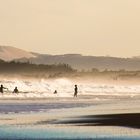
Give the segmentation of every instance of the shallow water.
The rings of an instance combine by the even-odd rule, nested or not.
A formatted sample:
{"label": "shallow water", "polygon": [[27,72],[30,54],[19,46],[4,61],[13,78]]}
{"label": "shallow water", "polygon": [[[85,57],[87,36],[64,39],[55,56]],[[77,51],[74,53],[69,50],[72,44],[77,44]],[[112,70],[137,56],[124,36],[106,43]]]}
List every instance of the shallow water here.
{"label": "shallow water", "polygon": [[[59,78],[61,79],[44,80],[44,79],[37,80],[33,80],[29,79],[27,80],[11,79],[13,80],[4,79],[1,81],[0,82],[2,84],[9,89],[7,90],[5,90],[3,95],[0,94],[0,98],[38,98],[57,97],[73,97],[74,89],[75,82],[69,79],[63,78]],[[133,85],[125,84],[120,85],[116,84],[98,84],[94,82],[94,83],[90,81],[87,82],[81,81],[77,83],[78,85],[78,94],[83,95],[106,95],[127,96],[131,96],[131,97],[139,95],[140,91],[140,85],[138,84]],[[20,92],[20,94],[12,94],[13,89],[17,86]],[[53,94],[53,93],[56,89],[58,93],[57,94]]]}
{"label": "shallow water", "polygon": [[73,130],[70,131],[65,129],[66,130],[60,129],[48,129],[50,128],[42,129],[30,128],[18,127],[14,126],[14,127],[5,126],[1,126],[0,129],[0,139],[12,139],[14,140],[21,139],[25,140],[26,139],[30,140],[35,139],[58,139],[56,140],[61,139],[61,140],[64,139],[86,139],[103,140],[101,139],[108,140],[139,140],[140,138],[140,137],[134,137],[120,136],[99,134],[92,132],[94,133],[84,133],[79,131]]}
{"label": "shallow water", "polygon": [[43,103],[42,104],[38,103],[25,103],[27,104],[23,103],[24,104],[20,103],[0,103],[0,113],[4,114],[13,113],[20,113],[35,112],[45,112],[49,110],[56,109],[71,108],[80,107],[84,107],[92,105],[89,103],[58,103],[54,102],[56,103],[45,103],[47,104]]}
{"label": "shallow water", "polygon": [[[54,102],[51,103],[50,100],[48,103],[38,102],[34,103],[26,102],[21,102],[17,103],[12,101],[12,103],[6,102],[4,103],[0,102],[0,114],[8,114],[9,117],[11,113],[17,113],[21,114],[21,113],[40,112],[46,112],[50,110],[57,109],[69,108],[86,107],[95,104],[103,99],[102,98],[106,99],[109,95],[115,95],[115,99],[116,99],[116,95],[120,97],[120,96],[125,98],[129,95],[133,100],[135,96],[140,95],[140,85],[116,85],[104,84],[82,83],[82,82],[78,84],[79,91],[79,95],[83,95],[83,97],[77,99],[76,98],[76,102],[70,102],[69,99],[67,103],[60,100],[61,99],[63,100],[63,98],[60,98]],[[14,140],[21,139],[25,140],[26,139],[30,140],[35,139],[39,140],[40,139],[77,139],[88,139],[103,140],[101,139],[110,140],[139,140],[140,136],[136,137],[125,135],[124,136],[119,130],[119,133],[123,135],[120,136],[114,133],[104,134],[103,130],[102,133],[92,132],[81,132],[78,127],[74,129],[72,128],[66,129],[55,128],[51,128],[54,126],[50,126],[45,128],[38,128],[38,126],[32,125],[24,125],[19,126],[13,125],[9,125],[0,126],[0,139],[12,139]],[[9,87],[9,91],[5,91],[4,95],[0,95],[0,99],[7,98],[30,98],[35,98],[62,97],[73,97],[73,88],[74,83],[72,81],[65,79],[57,79],[59,80],[49,81],[42,80],[40,81],[21,81],[19,80],[11,81],[5,80],[0,82],[4,84],[4,86]],[[84,95],[97,95],[98,95],[96,99],[98,99],[97,102],[90,103],[93,101],[90,101],[91,97],[87,97]],[[12,89],[16,86],[23,92],[17,94],[11,94]],[[125,110],[127,106],[123,107],[122,103],[120,106],[120,99],[117,105],[116,100],[115,102],[114,110],[117,106]],[[112,104],[108,104],[111,102],[110,100],[105,103],[109,105],[106,107],[107,111]],[[56,88],[58,91],[57,95],[53,94],[53,92]],[[100,107],[97,109],[101,109],[101,111],[105,108]],[[81,103],[78,101],[80,100],[84,101]],[[130,105],[129,109],[130,111],[131,107]],[[90,102],[88,104],[87,100]]]}

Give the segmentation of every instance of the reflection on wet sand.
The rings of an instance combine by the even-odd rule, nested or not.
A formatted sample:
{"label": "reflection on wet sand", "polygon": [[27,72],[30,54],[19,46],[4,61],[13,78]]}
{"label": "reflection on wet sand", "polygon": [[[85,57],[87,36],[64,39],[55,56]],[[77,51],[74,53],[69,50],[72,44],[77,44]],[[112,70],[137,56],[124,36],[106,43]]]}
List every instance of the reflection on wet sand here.
{"label": "reflection on wet sand", "polygon": [[[75,118],[65,120],[61,120],[53,121],[50,123],[61,124],[72,124],[78,126],[117,126],[128,127],[140,129],[140,113],[127,113],[125,114],[114,114],[98,115],[92,115],[82,116]],[[42,122],[43,125],[46,122]]]}

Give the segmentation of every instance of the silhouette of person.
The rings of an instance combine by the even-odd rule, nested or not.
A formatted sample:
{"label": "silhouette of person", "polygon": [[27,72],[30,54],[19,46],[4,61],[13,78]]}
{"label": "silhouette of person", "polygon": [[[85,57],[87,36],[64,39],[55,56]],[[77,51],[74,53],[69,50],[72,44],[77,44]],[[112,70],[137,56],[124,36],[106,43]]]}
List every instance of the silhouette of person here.
{"label": "silhouette of person", "polygon": [[56,91],[55,89],[54,94],[57,94],[57,90]]}
{"label": "silhouette of person", "polygon": [[77,85],[75,85],[74,92],[74,97],[77,97],[78,89]]}
{"label": "silhouette of person", "polygon": [[3,89],[9,89],[7,88],[2,85],[0,87],[0,92],[3,93]]}
{"label": "silhouette of person", "polygon": [[19,92],[16,86],[13,92],[14,93],[18,93]]}

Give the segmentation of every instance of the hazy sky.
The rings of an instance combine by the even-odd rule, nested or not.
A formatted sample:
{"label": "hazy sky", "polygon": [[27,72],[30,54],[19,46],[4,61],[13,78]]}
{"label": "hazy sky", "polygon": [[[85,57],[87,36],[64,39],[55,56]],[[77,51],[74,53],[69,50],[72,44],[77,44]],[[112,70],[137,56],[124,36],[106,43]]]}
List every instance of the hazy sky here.
{"label": "hazy sky", "polygon": [[0,45],[6,45],[13,46],[30,51],[52,54],[77,53],[88,55],[107,55],[114,56],[129,57],[133,56],[140,55],[140,0],[0,0]]}

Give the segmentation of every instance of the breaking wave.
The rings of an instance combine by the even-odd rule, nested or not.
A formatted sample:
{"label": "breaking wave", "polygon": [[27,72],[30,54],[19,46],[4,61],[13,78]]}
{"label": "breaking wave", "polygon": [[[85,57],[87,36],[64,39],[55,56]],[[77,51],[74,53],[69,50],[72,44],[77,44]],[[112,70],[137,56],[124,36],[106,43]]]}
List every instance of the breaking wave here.
{"label": "breaking wave", "polygon": [[[6,89],[3,95],[1,93],[0,97],[36,97],[40,98],[49,97],[73,97],[74,89],[75,82],[71,80],[63,78],[59,79],[51,80],[43,80],[45,79],[37,80],[15,80],[17,79],[7,80],[7,79],[0,81],[1,85],[2,84],[9,89],[7,91]],[[80,82],[76,83],[78,86],[79,91],[79,95],[109,95],[128,96],[128,95],[133,96],[138,95],[140,92],[140,85],[122,85],[104,84],[96,84],[92,82]],[[19,94],[13,94],[12,92],[15,86],[17,86],[20,92]],[[56,89],[58,93],[57,94],[53,94],[53,93]]]}

